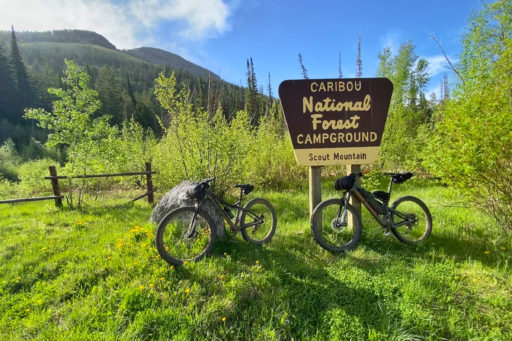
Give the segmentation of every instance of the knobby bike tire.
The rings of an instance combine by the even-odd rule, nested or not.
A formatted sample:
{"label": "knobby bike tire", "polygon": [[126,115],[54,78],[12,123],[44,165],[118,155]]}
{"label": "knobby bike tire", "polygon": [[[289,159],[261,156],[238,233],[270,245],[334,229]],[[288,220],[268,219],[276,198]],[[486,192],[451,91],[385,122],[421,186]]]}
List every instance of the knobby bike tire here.
{"label": "knobby bike tire", "polygon": [[[254,198],[245,204],[241,217],[240,223],[242,236],[246,241],[255,245],[261,245],[270,241],[275,232],[277,224],[277,216],[274,208],[268,200],[261,198]],[[253,222],[252,214],[258,215],[262,215],[266,222],[262,225],[260,224],[255,226],[245,227],[244,226]]]}
{"label": "knobby bike tire", "polygon": [[[392,209],[404,214],[414,214],[418,220],[417,223],[412,226],[391,227],[391,231],[398,240],[406,244],[415,244],[423,241],[430,236],[432,229],[432,216],[427,206],[419,199],[413,196],[405,196],[396,200],[392,205]],[[399,218],[394,214],[392,212],[392,223],[395,224]]]}
{"label": "knobby bike tire", "polygon": [[[178,266],[183,264],[186,261],[198,261],[211,252],[215,242],[216,236],[213,220],[206,212],[201,210],[197,211],[196,208],[192,207],[181,207],[174,210],[169,213],[159,222],[155,237],[155,242],[158,252],[163,259],[170,264]],[[188,223],[190,223],[190,218],[197,214],[196,222],[197,226],[196,235],[189,238],[185,236],[188,231]],[[190,249],[190,255],[183,256],[179,253],[184,252]]]}
{"label": "knobby bike tire", "polygon": [[[357,245],[362,233],[362,225],[360,215],[352,205],[348,204],[347,209],[353,217],[354,226],[346,226],[342,228],[333,229],[333,225],[337,217],[337,213],[341,206],[342,212],[345,204],[343,199],[329,199],[318,204],[314,210],[310,221],[311,229],[314,239],[321,247],[330,252],[342,252],[346,250],[352,249]],[[329,240],[325,239],[329,236]],[[347,221],[350,218],[346,217]]]}

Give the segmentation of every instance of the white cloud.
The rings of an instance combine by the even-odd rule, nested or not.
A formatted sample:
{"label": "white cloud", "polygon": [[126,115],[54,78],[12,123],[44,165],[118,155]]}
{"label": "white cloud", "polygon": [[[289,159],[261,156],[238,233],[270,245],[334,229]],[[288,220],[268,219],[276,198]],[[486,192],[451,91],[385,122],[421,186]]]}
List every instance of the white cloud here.
{"label": "white cloud", "polygon": [[[438,56],[427,57],[423,57],[428,63],[428,72],[430,76],[430,77],[434,77],[439,74],[442,73],[447,72],[451,72],[448,67],[449,65],[446,60],[446,58],[442,55],[436,55]],[[458,59],[450,57],[449,57],[451,62],[453,63],[457,63]]]}
{"label": "white cloud", "polygon": [[387,32],[386,35],[379,38],[380,43],[383,49],[384,48],[390,48],[392,53],[392,54],[396,54],[398,52],[400,45],[400,34],[396,32]]}
{"label": "white cloud", "polygon": [[148,28],[152,27],[162,20],[177,20],[186,22],[185,29],[181,31],[181,34],[189,38],[196,39],[221,33],[228,29],[227,20],[229,13],[229,8],[220,0],[174,0],[170,1],[152,0],[134,0],[129,5],[131,14],[139,22]]}
{"label": "white cloud", "polygon": [[0,26],[0,30],[9,30],[12,23],[17,31],[42,31],[64,29],[78,29],[95,31],[103,35],[119,48],[132,48],[155,40],[154,31],[160,24],[171,23],[181,38],[198,40],[220,34],[229,29],[227,20],[230,13],[229,7],[220,0],[129,0],[116,3],[112,0],[20,0],[16,1],[8,0],[0,0]]}

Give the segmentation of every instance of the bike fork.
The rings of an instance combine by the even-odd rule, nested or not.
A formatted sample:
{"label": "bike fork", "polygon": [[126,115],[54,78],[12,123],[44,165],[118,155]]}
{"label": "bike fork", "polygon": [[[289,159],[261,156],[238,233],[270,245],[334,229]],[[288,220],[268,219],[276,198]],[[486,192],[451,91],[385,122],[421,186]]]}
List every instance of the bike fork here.
{"label": "bike fork", "polygon": [[[338,213],[338,215],[341,219],[341,222],[345,222],[347,214],[347,208],[350,200],[351,194],[350,192],[346,192],[344,195],[343,202],[344,200],[343,212],[341,212],[341,207],[340,206],[340,210]],[[341,213],[341,217],[340,216],[340,212]]]}
{"label": "bike fork", "polygon": [[199,208],[200,204],[196,204],[195,206],[195,210],[196,210],[189,224],[189,227],[186,234],[186,238],[189,239],[195,236],[196,230],[197,219],[199,212]]}

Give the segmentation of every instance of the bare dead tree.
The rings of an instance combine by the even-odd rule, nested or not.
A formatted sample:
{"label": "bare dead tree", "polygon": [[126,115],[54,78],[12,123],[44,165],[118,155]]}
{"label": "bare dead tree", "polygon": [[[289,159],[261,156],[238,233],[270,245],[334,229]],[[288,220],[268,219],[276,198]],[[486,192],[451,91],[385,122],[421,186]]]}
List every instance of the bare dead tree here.
{"label": "bare dead tree", "polygon": [[338,68],[339,78],[343,78],[343,76],[341,64],[341,52],[339,52]]}
{"label": "bare dead tree", "polygon": [[361,37],[359,31],[358,33],[358,47],[357,66],[357,73],[356,77],[359,78],[363,77],[362,76],[362,68],[361,49]]}
{"label": "bare dead tree", "polygon": [[301,67],[302,73],[304,79],[309,79],[308,75],[307,74],[307,70],[304,65],[303,62],[301,53],[298,54],[298,55],[300,67]]}
{"label": "bare dead tree", "polygon": [[462,82],[464,85],[465,83],[465,82],[458,70],[455,67],[445,52],[437,38],[434,33],[433,34],[431,31],[430,36],[436,44],[443,54],[443,55],[449,66],[448,68],[456,74]]}

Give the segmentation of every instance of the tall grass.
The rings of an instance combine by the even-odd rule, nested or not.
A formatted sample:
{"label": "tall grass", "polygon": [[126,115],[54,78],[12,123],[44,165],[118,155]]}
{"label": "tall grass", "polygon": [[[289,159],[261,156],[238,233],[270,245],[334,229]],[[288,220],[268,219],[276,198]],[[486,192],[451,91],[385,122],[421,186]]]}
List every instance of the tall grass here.
{"label": "tall grass", "polygon": [[[82,210],[57,210],[52,203],[31,203],[0,206],[0,339],[85,339],[270,340],[311,339],[315,340],[356,339],[384,340],[395,339],[510,339],[512,335],[512,278],[509,264],[512,257],[510,237],[503,232],[487,214],[457,201],[456,194],[439,185],[411,181],[396,187],[395,198],[407,192],[422,198],[431,209],[434,221],[433,234],[425,244],[414,247],[401,244],[392,237],[386,237],[365,211],[363,218],[363,236],[356,250],[340,255],[330,254],[315,244],[309,230],[308,219],[308,199],[305,191],[256,192],[248,197],[264,196],[273,203],[278,213],[278,229],[270,244],[258,248],[246,243],[239,235],[216,246],[213,255],[205,260],[178,268],[170,267],[158,256],[153,244],[154,226],[147,222],[152,208],[145,203],[126,204],[127,198],[105,197],[98,201],[89,200]],[[335,196],[331,183],[324,183],[324,198]]]}

